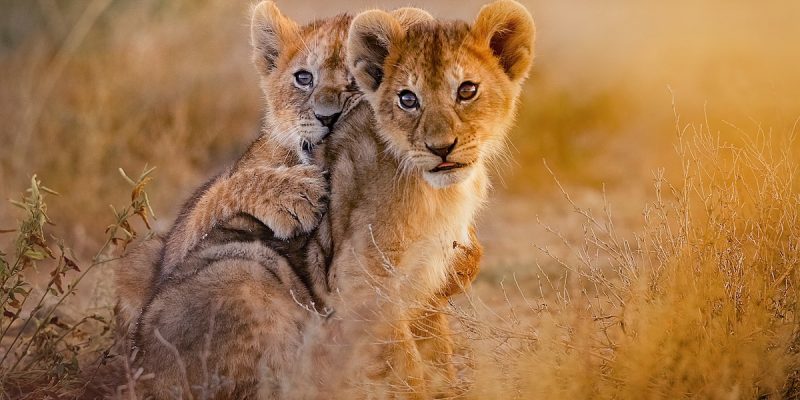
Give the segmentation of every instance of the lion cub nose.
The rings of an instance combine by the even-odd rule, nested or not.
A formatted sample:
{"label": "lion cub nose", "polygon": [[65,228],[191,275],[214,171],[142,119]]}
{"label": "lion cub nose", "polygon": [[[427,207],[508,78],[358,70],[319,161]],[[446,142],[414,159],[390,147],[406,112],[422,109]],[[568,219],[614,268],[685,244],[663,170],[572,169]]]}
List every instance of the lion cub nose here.
{"label": "lion cub nose", "polygon": [[342,113],[333,113],[335,114],[327,115],[327,116],[315,114],[316,119],[317,119],[321,122],[323,126],[328,127],[330,130],[339,118],[341,114]]}
{"label": "lion cub nose", "polygon": [[445,161],[447,156],[452,152],[455,147],[457,143],[457,137],[452,143],[441,145],[443,144],[431,144],[425,143],[426,148],[432,153],[442,158],[443,161]]}

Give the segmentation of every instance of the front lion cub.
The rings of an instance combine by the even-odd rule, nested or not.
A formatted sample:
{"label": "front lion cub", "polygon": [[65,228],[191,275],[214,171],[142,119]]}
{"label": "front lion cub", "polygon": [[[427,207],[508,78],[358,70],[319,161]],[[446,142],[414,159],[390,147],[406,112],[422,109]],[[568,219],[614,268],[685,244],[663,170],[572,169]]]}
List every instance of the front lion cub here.
{"label": "front lion cub", "polygon": [[348,38],[348,65],[370,106],[361,103],[342,123],[339,133],[327,143],[325,149],[333,188],[330,201],[330,231],[335,240],[328,276],[334,295],[329,301],[337,315],[307,328],[301,360],[311,361],[308,368],[320,375],[320,390],[310,389],[306,398],[329,398],[328,393],[337,393],[338,398],[430,398],[436,395],[415,336],[413,324],[420,316],[420,300],[428,299],[446,283],[462,250],[453,243],[470,243],[474,218],[485,201],[489,185],[489,165],[500,150],[514,118],[515,106],[533,61],[535,27],[531,14],[520,4],[511,0],[497,0],[483,7],[474,22],[430,20],[406,26],[393,15],[379,10],[367,11],[354,18]]}

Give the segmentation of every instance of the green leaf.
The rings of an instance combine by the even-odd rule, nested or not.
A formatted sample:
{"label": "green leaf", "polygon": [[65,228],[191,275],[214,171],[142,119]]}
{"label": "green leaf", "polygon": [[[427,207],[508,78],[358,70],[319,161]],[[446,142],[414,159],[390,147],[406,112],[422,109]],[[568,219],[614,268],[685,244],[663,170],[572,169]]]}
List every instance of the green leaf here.
{"label": "green leaf", "polygon": [[23,255],[25,257],[32,260],[43,260],[46,256],[45,254],[39,251],[31,249],[27,249]]}

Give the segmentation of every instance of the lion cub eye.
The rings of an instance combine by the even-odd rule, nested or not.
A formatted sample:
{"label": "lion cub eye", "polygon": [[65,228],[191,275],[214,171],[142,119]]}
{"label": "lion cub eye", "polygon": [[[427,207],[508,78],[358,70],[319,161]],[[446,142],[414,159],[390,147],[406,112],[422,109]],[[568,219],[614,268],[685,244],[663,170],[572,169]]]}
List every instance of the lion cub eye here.
{"label": "lion cub eye", "polygon": [[309,72],[304,70],[300,70],[294,74],[295,80],[298,85],[303,86],[310,86],[313,82],[313,75]]}
{"label": "lion cub eye", "polygon": [[402,109],[411,110],[418,108],[419,104],[417,96],[409,90],[403,90],[398,94],[399,98],[399,103]]}
{"label": "lion cub eye", "polygon": [[478,90],[478,84],[474,83],[470,81],[465,81],[459,86],[457,94],[459,100],[464,101],[473,99],[476,95]]}

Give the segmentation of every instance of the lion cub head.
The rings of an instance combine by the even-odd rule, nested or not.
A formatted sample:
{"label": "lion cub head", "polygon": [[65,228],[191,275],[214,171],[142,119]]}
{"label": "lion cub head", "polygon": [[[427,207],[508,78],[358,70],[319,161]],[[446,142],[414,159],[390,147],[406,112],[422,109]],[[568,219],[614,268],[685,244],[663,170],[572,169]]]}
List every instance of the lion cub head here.
{"label": "lion cub head", "polygon": [[397,15],[375,10],[364,12],[353,19],[348,38],[348,63],[355,78],[374,110],[381,136],[408,173],[420,174],[431,186],[439,188],[465,181],[476,171],[485,171],[485,164],[502,149],[506,133],[513,119],[515,103],[533,60],[534,24],[531,16],[523,6],[511,0],[499,0],[483,7],[472,25],[460,21],[444,22],[427,18],[409,24]]}
{"label": "lion cub head", "polygon": [[266,98],[266,121],[271,127],[270,131],[282,144],[292,147],[299,146],[304,148],[318,143],[330,133],[340,116],[345,113],[358,97],[359,91],[346,66],[344,48],[351,19],[347,14],[317,21],[301,26],[283,15],[272,1],[263,1],[253,9],[251,27],[251,40],[253,48],[253,59],[261,78],[261,85]]}

